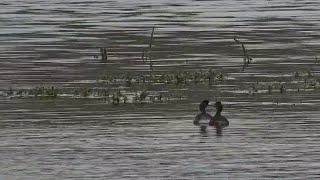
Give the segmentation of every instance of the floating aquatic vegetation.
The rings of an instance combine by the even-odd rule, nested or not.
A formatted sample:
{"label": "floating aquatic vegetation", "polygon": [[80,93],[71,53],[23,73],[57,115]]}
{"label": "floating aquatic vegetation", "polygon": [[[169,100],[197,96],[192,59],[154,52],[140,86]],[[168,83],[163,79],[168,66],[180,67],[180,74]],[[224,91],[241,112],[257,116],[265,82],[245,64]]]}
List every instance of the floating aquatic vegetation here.
{"label": "floating aquatic vegetation", "polygon": [[27,96],[32,97],[30,96],[37,97],[49,97],[54,98],[58,96],[59,92],[55,87],[37,87],[30,89],[21,89],[15,90],[10,87],[6,94],[6,96],[11,97],[23,97]]}
{"label": "floating aquatic vegetation", "polygon": [[178,69],[177,71],[164,73],[160,74],[150,74],[130,75],[128,74],[124,76],[116,76],[106,75],[102,76],[100,81],[101,81],[108,84],[124,84],[128,87],[130,87],[134,85],[135,84],[169,84],[184,85],[188,85],[193,82],[194,84],[203,83],[207,83],[211,84],[214,82],[220,82],[224,80],[226,80],[226,74],[222,72],[213,70],[214,69],[210,69],[206,71],[189,71]]}
{"label": "floating aquatic vegetation", "polygon": [[58,89],[54,87],[37,87],[29,89],[16,89],[10,88],[2,93],[0,92],[1,96],[5,96],[11,98],[42,98],[40,99],[48,98],[52,99],[53,98],[71,98],[92,99],[92,98],[105,101],[108,104],[113,104],[115,105],[123,103],[123,104],[134,103],[159,103],[164,102],[164,99],[169,102],[170,101],[176,101],[179,97],[181,100],[181,95],[179,96],[173,94],[168,92],[166,93],[154,91],[153,90],[151,94],[147,89],[140,91],[142,90],[136,90],[130,89],[126,90],[122,90],[118,88],[109,89],[103,88],[89,88],[89,87],[77,89],[69,90],[71,89]]}
{"label": "floating aquatic vegetation", "polygon": [[36,97],[42,97],[46,96],[47,97],[57,97],[58,94],[58,90],[54,87],[36,87],[32,89],[31,88],[28,92],[26,89],[26,94],[30,95],[34,95]]}

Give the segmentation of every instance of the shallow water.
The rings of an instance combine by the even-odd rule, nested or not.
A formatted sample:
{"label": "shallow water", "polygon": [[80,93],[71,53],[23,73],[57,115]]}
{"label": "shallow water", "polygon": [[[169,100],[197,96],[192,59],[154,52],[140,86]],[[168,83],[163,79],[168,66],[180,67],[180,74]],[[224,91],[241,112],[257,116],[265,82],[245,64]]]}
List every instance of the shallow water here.
{"label": "shallow water", "polygon": [[[309,70],[319,81],[319,63],[314,63],[319,51],[320,2],[316,0],[289,1],[219,1],[186,0],[182,1],[135,1],[73,0],[68,2],[57,0],[48,1],[36,0],[5,0],[0,2],[0,28],[0,87],[3,91],[9,88],[29,88],[37,86],[54,86],[64,88],[95,87],[97,78],[104,74],[149,71],[149,65],[141,61],[142,48],[148,47],[151,30],[155,25],[155,30],[152,57],[155,71],[160,72],[169,71],[178,67],[196,71],[212,68],[227,73],[228,80],[208,86],[202,84],[182,87],[170,86],[168,90],[182,95],[183,100],[151,104],[121,104],[117,106],[107,104],[102,100],[91,98],[62,98],[52,99],[0,97],[0,154],[0,179],[213,179],[319,179],[319,107],[320,103],[319,88],[301,86],[302,79],[293,79],[294,72],[305,73]],[[207,98],[211,100],[220,99],[225,104],[224,115],[229,119],[231,126],[225,129],[222,136],[216,136],[213,128],[203,135],[192,123],[200,101]],[[235,36],[242,41],[247,42],[246,46],[254,62],[242,72],[242,48],[232,40]],[[99,64],[99,47],[107,47],[109,56],[107,64]],[[278,87],[280,83],[286,84],[286,93],[280,95]],[[266,92],[268,84],[276,84],[271,95]],[[258,91],[255,95],[248,93],[252,86],[257,87]],[[151,90],[166,90],[162,86],[152,85]]]}

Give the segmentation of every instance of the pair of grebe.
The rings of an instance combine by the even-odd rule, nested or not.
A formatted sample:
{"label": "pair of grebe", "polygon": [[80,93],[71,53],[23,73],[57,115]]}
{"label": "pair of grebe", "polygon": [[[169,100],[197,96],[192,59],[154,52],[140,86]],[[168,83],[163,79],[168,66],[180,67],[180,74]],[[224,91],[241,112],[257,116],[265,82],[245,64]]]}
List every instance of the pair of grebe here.
{"label": "pair of grebe", "polygon": [[221,134],[223,128],[229,126],[229,122],[225,117],[221,115],[222,109],[223,111],[223,106],[221,102],[219,101],[214,104],[214,106],[216,109],[217,110],[215,115],[213,117],[208,113],[206,111],[207,106],[209,105],[209,101],[207,100],[205,100],[200,103],[199,108],[201,112],[195,117],[194,124],[200,126],[200,130],[203,132],[205,132],[208,125],[210,126],[214,126],[216,128],[216,132],[217,134]]}

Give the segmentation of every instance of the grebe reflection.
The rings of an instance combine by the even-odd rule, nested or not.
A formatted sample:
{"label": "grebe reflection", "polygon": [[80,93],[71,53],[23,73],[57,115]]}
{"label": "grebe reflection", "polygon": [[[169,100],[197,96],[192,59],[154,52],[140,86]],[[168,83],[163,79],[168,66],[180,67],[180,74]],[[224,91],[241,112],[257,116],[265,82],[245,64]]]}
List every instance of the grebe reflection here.
{"label": "grebe reflection", "polygon": [[212,117],[209,113],[206,112],[207,105],[208,107],[209,102],[208,100],[204,100],[200,103],[199,107],[200,113],[195,117],[194,121],[194,125],[200,126],[200,131],[202,132],[206,132],[207,126],[209,125],[209,121],[213,118]]}

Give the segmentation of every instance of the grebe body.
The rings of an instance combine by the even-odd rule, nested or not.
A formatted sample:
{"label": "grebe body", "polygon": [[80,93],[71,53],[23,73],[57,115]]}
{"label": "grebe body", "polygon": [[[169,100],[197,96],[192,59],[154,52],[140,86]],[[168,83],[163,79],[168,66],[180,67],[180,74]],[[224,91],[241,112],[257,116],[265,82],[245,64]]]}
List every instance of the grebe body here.
{"label": "grebe body", "polygon": [[202,112],[200,113],[195,117],[194,121],[194,125],[200,126],[200,130],[203,132],[205,132],[207,127],[208,125],[209,127],[209,123],[212,118],[212,116],[208,113],[206,111],[206,107],[208,106],[209,102],[208,100],[205,100],[201,102],[199,106],[199,110]]}
{"label": "grebe body", "polygon": [[210,126],[214,126],[216,129],[217,134],[221,134],[222,133],[222,129],[228,126],[229,126],[229,121],[225,117],[221,115],[222,109],[223,111],[223,106],[219,100],[218,102],[216,102],[214,106],[215,106],[217,110],[216,114],[212,117],[209,123]]}

